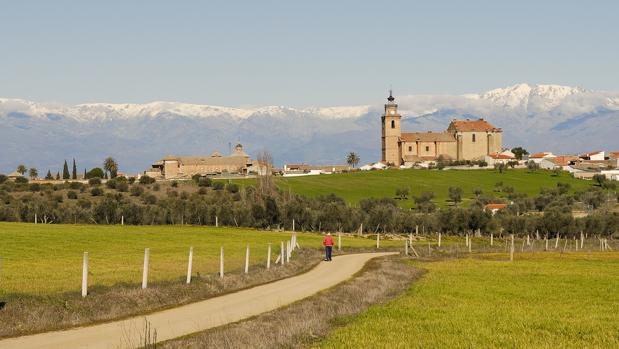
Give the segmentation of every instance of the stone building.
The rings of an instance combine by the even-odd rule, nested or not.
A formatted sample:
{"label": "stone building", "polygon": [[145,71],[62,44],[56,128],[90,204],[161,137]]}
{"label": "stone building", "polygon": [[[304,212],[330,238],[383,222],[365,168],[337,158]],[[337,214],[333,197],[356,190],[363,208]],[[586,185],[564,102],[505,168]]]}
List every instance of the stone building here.
{"label": "stone building", "polygon": [[176,156],[170,155],[154,163],[151,168],[145,172],[146,175],[157,178],[170,179],[186,179],[191,178],[194,174],[199,174],[204,176],[221,174],[225,173],[246,175],[253,171],[254,167],[258,167],[256,161],[252,161],[249,156],[243,150],[243,146],[239,143],[229,156],[222,156],[219,152],[215,151],[209,156]]}
{"label": "stone building", "polygon": [[445,132],[415,132],[409,133],[401,131],[401,119],[395,99],[390,92],[382,119],[382,162],[397,166],[411,163],[436,160],[440,157],[447,160],[483,160],[488,155],[501,152],[502,148],[502,130],[492,125],[483,119],[473,120],[453,120]]}

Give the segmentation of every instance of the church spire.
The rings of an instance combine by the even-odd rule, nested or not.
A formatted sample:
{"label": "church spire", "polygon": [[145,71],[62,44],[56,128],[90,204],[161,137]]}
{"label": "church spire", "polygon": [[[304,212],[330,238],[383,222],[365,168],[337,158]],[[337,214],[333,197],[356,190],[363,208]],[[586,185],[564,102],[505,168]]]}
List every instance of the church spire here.
{"label": "church spire", "polygon": [[392,94],[392,89],[389,90],[389,94],[388,101],[392,103],[393,103],[393,102],[395,99]]}

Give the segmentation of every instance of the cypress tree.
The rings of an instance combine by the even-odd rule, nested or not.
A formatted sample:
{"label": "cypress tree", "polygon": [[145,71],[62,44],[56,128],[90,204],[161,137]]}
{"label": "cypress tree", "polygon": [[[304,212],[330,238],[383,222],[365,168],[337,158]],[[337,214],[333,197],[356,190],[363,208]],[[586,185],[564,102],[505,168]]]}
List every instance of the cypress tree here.
{"label": "cypress tree", "polygon": [[64,162],[62,176],[63,179],[70,179],[70,176],[67,161],[65,160]]}
{"label": "cypress tree", "polygon": [[77,179],[77,174],[76,163],[75,158],[73,158],[72,175],[72,179],[75,180]]}
{"label": "cypress tree", "polygon": [[53,177],[50,170],[48,168],[48,171],[45,177],[46,180],[52,180],[53,178]]}
{"label": "cypress tree", "polygon": [[56,180],[60,180],[60,174],[58,171],[56,175]]}
{"label": "cypress tree", "polygon": [[87,179],[87,172],[85,167],[84,169],[84,173],[83,178],[84,180]]}

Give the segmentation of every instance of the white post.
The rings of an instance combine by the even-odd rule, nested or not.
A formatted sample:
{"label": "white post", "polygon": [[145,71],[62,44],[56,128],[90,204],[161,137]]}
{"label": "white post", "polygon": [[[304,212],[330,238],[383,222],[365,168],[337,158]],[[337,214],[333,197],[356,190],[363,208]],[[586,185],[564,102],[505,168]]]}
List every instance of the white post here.
{"label": "white post", "polygon": [[293,219],[292,222],[292,230],[294,233],[295,229],[295,219]]}
{"label": "white post", "polygon": [[215,226],[218,227],[218,218],[216,215],[215,220]]}
{"label": "white post", "polygon": [[491,233],[490,238],[490,246],[493,246],[493,233]]}
{"label": "white post", "polygon": [[545,251],[548,251],[548,238],[549,237],[545,236]]}
{"label": "white post", "polygon": [[86,297],[87,293],[88,279],[88,266],[89,262],[88,261],[88,252],[84,252],[83,257],[83,263],[82,284],[82,288],[81,293],[82,297]]}
{"label": "white post", "polygon": [[438,234],[438,245],[439,249],[441,247],[441,243],[442,237],[440,231]]}
{"label": "white post", "polygon": [[415,235],[418,236],[418,225],[416,225],[415,230]]}
{"label": "white post", "polygon": [[510,255],[510,262],[513,262],[514,256],[514,236],[515,235],[511,234],[511,238]]}
{"label": "white post", "polygon": [[188,262],[188,266],[186,282],[188,284],[190,284],[191,280],[192,270],[193,249],[193,247],[190,247],[189,252]]}
{"label": "white post", "polygon": [[526,243],[527,246],[530,246],[530,239],[529,234],[527,234]]}
{"label": "white post", "polygon": [[245,274],[248,274],[249,268],[249,264],[250,248],[249,243],[246,248],[245,263],[245,268],[244,270]]}
{"label": "white post", "polygon": [[148,279],[149,259],[149,252],[150,252],[149,248],[146,248],[144,254],[143,276],[142,281],[142,289],[146,289],[147,287]]}
{"label": "white post", "polygon": [[406,239],[404,240],[405,244],[405,248],[404,252],[405,256],[408,256],[409,255],[408,248],[408,240]]}
{"label": "white post", "polygon": [[122,215],[121,218],[121,225],[124,225],[124,215]]}
{"label": "white post", "polygon": [[413,239],[412,234],[413,233],[409,234],[408,241],[409,239],[409,244],[412,248]]}
{"label": "white post", "polygon": [[472,236],[471,239],[469,241],[468,252],[471,253],[472,251]]}
{"label": "white post", "polygon": [[341,251],[341,233],[338,233],[338,251]]}
{"label": "white post", "polygon": [[380,233],[377,233],[376,242],[376,247],[377,249],[380,248]]}
{"label": "white post", "polygon": [[292,253],[291,248],[291,244],[290,240],[288,240],[286,246],[286,263],[289,263],[290,261],[291,255]]}
{"label": "white post", "polygon": [[363,236],[363,223],[361,223],[360,226],[360,235]]}
{"label": "white post", "polygon": [[469,236],[467,233],[465,236],[465,244],[468,248],[469,244]]}
{"label": "white post", "polygon": [[281,261],[280,259],[281,265],[283,265],[285,264],[285,252],[284,241],[280,242],[280,251]]}
{"label": "white post", "polygon": [[271,254],[272,244],[270,243],[268,244],[267,257],[267,269],[270,269],[271,261]]}
{"label": "white post", "polygon": [[581,230],[580,241],[581,239],[580,244],[580,248],[583,249],[584,245],[584,235],[582,231]]}
{"label": "white post", "polygon": [[222,245],[220,248],[220,270],[219,275],[220,273],[220,278],[223,278],[224,276],[224,248]]}
{"label": "white post", "polygon": [[34,222],[36,225],[38,220],[37,217],[37,213],[35,213],[34,216]]}
{"label": "white post", "polygon": [[559,241],[560,236],[558,232],[556,238],[555,249],[559,248],[558,247]]}

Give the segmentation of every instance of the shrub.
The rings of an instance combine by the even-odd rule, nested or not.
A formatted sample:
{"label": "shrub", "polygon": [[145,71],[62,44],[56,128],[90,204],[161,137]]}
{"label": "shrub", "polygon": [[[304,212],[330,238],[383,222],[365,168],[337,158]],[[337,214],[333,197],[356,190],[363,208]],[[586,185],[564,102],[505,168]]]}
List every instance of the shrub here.
{"label": "shrub", "polygon": [[33,192],[37,192],[40,191],[41,187],[39,183],[32,183],[31,185],[30,183],[29,190]]}
{"label": "shrub", "polygon": [[0,174],[0,184],[1,184],[7,181],[8,179],[8,177],[6,175]]}
{"label": "shrub", "polygon": [[128,179],[128,183],[131,184],[135,183],[136,179],[136,178],[132,176],[133,177],[129,177]]}
{"label": "shrub", "polygon": [[238,185],[233,183],[228,183],[226,187],[226,190],[231,193],[237,193],[239,191],[239,187]]}
{"label": "shrub", "polygon": [[146,204],[155,204],[157,203],[157,199],[155,195],[151,194],[148,194],[143,196],[143,202]]}
{"label": "shrub", "polygon": [[80,198],[77,203],[79,207],[83,208],[84,209],[88,209],[90,208],[92,204],[91,203],[88,199],[84,198]]}
{"label": "shrub", "polygon": [[220,190],[224,189],[224,183],[220,182],[214,182],[213,184],[213,188],[216,190]]}
{"label": "shrub", "polygon": [[160,189],[160,185],[157,183],[155,183],[152,188],[153,191],[159,191]]}
{"label": "shrub", "polygon": [[140,176],[139,183],[142,184],[146,185],[151,184],[155,182],[155,179],[146,175],[145,175],[141,177]]}
{"label": "shrub", "polygon": [[28,183],[28,179],[25,177],[18,177],[15,179],[15,183],[20,184],[26,184]]}
{"label": "shrub", "polygon": [[69,182],[68,186],[69,186],[70,189],[77,190],[81,189],[84,185],[82,183],[78,182]]}
{"label": "shrub", "polygon": [[[199,195],[203,195],[207,194],[207,189],[203,187],[201,187],[200,189],[199,187],[198,193]],[[618,199],[619,201],[619,196]]]}
{"label": "shrub", "polygon": [[176,188],[178,187],[178,182],[176,181],[172,181],[171,183],[171,187]]}
{"label": "shrub", "polygon": [[121,181],[116,184],[116,190],[120,192],[126,192],[129,190],[129,186],[127,182],[125,181]]}
{"label": "shrub", "polygon": [[139,196],[143,194],[144,192],[144,188],[140,186],[135,185],[130,188],[130,195],[133,196]]}
{"label": "shrub", "polygon": [[67,198],[70,199],[77,199],[78,197],[77,193],[75,191],[71,190],[70,189],[67,193]]}
{"label": "shrub", "polygon": [[104,178],[105,174],[103,170],[100,168],[97,167],[92,169],[86,173],[86,179],[97,178]]}
{"label": "shrub", "polygon": [[64,199],[62,194],[56,194],[53,196],[53,200],[59,203],[61,203],[65,200]]}
{"label": "shrub", "polygon": [[90,186],[96,186],[101,184],[101,178],[99,177],[93,177],[95,178],[90,178],[88,182]]}
{"label": "shrub", "polygon": [[90,192],[92,196],[99,196],[103,195],[103,190],[99,187],[93,187]]}
{"label": "shrub", "polygon": [[203,187],[208,187],[212,186],[212,179],[207,177],[200,177],[198,181],[198,186]]}

